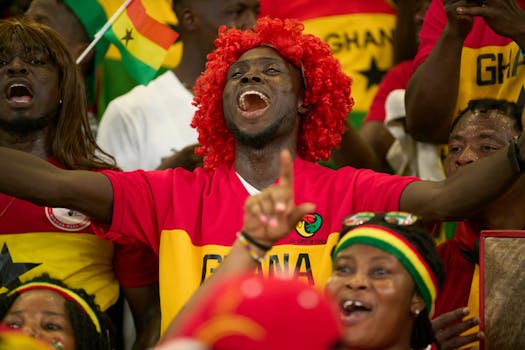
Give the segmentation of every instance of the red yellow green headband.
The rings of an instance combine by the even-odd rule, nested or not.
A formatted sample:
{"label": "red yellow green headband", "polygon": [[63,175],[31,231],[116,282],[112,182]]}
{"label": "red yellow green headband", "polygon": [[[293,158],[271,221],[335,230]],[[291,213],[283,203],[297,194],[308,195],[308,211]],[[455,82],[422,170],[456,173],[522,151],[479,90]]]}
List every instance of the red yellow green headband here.
{"label": "red yellow green headband", "polygon": [[337,244],[333,254],[333,260],[341,250],[355,244],[362,244],[372,246],[395,256],[406,269],[414,281],[418,292],[422,297],[429,313],[436,298],[438,289],[436,280],[434,275],[423,258],[415,248],[405,238],[388,228],[371,225],[362,225],[350,231],[343,236]]}
{"label": "red yellow green headband", "polygon": [[8,295],[12,295],[15,293],[21,294],[27,291],[34,290],[42,289],[49,290],[55,292],[59,294],[67,300],[72,301],[78,305],[86,315],[90,318],[96,329],[98,333],[101,333],[101,329],[100,324],[95,312],[89,304],[80,296],[74,292],[66,288],[61,287],[51,283],[45,282],[30,282],[20,286],[10,291]]}

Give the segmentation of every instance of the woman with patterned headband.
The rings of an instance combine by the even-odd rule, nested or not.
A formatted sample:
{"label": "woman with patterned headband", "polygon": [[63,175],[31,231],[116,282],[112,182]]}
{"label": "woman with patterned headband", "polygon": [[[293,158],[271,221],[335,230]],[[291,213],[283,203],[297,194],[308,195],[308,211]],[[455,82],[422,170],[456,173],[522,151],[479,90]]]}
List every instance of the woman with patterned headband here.
{"label": "woman with patterned headband", "polygon": [[412,214],[397,212],[392,213],[358,213],[344,219],[340,238],[333,252],[333,271],[326,287],[327,292],[334,297],[341,310],[341,320],[348,331],[344,333],[344,342],[350,349],[359,348],[365,344],[371,349],[386,349],[396,345],[395,349],[423,349],[436,342],[430,319],[437,293],[444,277],[443,264],[436,250],[433,240],[425,229],[413,225],[418,219]]}
{"label": "woman with patterned headband", "polygon": [[0,321],[11,329],[18,329],[30,336],[51,344],[56,350],[111,350],[114,336],[112,327],[109,318],[103,313],[95,302],[93,296],[80,289],[70,289],[60,281],[51,278],[47,275],[42,275],[14,288],[7,293],[0,295]]}

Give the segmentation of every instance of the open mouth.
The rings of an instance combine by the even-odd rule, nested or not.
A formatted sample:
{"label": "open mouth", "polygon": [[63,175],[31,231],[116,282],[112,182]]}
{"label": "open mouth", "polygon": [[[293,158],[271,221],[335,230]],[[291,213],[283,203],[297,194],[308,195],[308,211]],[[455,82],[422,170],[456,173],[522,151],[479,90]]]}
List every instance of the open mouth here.
{"label": "open mouth", "polygon": [[15,83],[7,87],[6,96],[9,102],[24,103],[30,102],[33,98],[33,94],[29,88],[25,85],[20,83]]}
{"label": "open mouth", "polygon": [[348,317],[349,317],[356,314],[362,313],[369,312],[372,310],[371,306],[364,303],[360,301],[354,300],[346,300],[342,305],[342,310],[343,316]]}
{"label": "open mouth", "polygon": [[238,106],[241,111],[248,112],[254,112],[266,109],[269,106],[270,102],[269,98],[261,92],[256,91],[248,91],[244,92],[239,96],[238,101]]}

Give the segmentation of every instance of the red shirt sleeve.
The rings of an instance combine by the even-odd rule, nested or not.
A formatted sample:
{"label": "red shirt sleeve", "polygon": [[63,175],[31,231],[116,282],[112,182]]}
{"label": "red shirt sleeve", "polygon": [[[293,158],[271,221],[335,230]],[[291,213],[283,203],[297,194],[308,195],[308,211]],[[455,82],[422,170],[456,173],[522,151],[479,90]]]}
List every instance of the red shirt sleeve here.
{"label": "red shirt sleeve", "polygon": [[[101,171],[110,180],[113,190],[113,213],[110,227],[102,225],[94,225],[93,229],[96,235],[117,244],[130,245],[145,245],[150,247],[157,255],[160,242],[159,217],[164,215],[170,207],[170,200],[172,192],[170,181],[171,170],[146,172],[142,170],[128,172],[112,171]],[[155,187],[162,187],[165,191],[155,191]],[[154,196],[162,192],[164,196]]]}

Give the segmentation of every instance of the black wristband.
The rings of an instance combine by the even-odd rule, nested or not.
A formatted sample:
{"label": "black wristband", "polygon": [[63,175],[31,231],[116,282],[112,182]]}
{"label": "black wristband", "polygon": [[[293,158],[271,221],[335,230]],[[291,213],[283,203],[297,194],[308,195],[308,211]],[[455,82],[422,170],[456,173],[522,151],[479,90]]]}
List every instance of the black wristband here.
{"label": "black wristband", "polygon": [[245,230],[241,231],[241,235],[251,244],[252,244],[258,248],[266,252],[267,251],[268,251],[272,248],[271,246],[267,246],[258,242],[253,238],[245,231],[243,231]]}
{"label": "black wristband", "polygon": [[521,137],[518,139],[514,138],[509,145],[507,153],[507,156],[511,164],[512,170],[516,173],[521,173],[525,171],[525,162],[521,158],[519,141]]}

